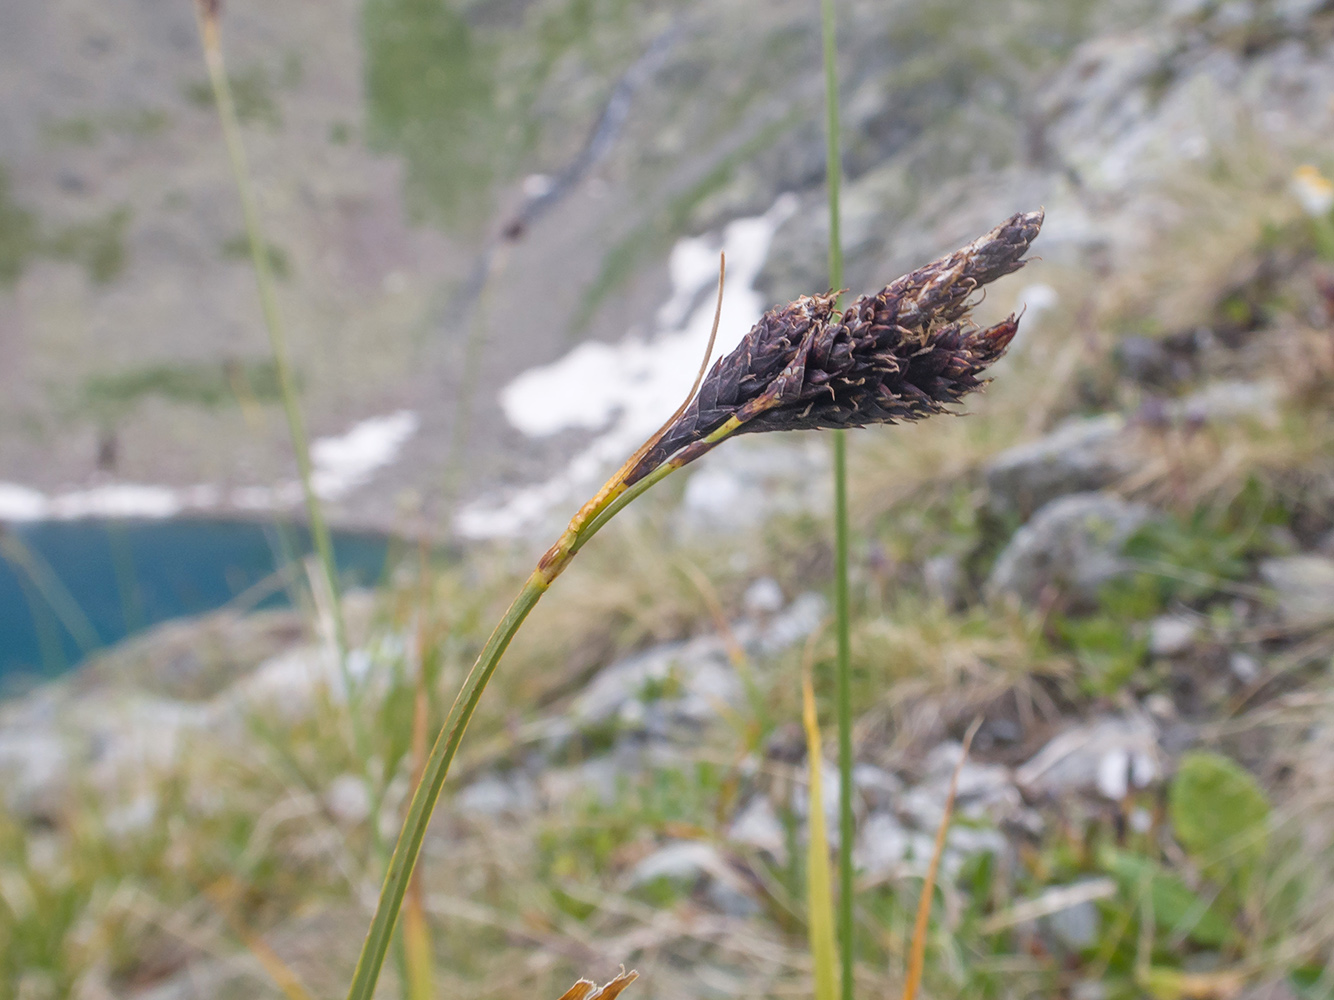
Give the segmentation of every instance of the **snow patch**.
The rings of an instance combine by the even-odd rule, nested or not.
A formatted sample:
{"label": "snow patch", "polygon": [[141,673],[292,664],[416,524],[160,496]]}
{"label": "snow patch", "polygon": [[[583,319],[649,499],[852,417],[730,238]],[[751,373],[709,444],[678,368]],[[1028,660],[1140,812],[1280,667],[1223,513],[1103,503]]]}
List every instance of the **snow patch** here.
{"label": "snow patch", "polygon": [[311,454],[313,466],[312,484],[316,493],[323,499],[336,499],[367,482],[376,470],[393,462],[404,444],[418,430],[419,420],[413,411],[401,410],[394,413],[361,421],[344,435],[317,439],[312,445]]}
{"label": "snow patch", "polygon": [[123,483],[106,485],[67,493],[52,498],[49,504],[50,516],[59,519],[74,519],[88,517],[131,517],[162,518],[174,515],[182,509],[183,504],[176,491],[166,487]]}
{"label": "snow patch", "polygon": [[0,521],[16,522],[42,519],[47,516],[48,500],[42,493],[17,484],[0,482]]}
{"label": "snow patch", "polygon": [[[273,486],[249,486],[232,489],[224,500],[221,490],[211,483],[180,488],[128,483],[110,483],[85,489],[67,491],[50,496],[21,484],[0,482],[0,523],[45,520],[67,520],[91,517],[120,518],[167,518],[185,511],[237,510],[242,511],[270,511],[291,508],[302,501],[301,483],[290,481]],[[312,446],[313,486],[320,498],[332,501],[369,482],[376,471],[394,462],[405,443],[417,430],[420,422],[415,412],[404,410],[358,422],[344,435],[317,439]]]}
{"label": "snow patch", "polygon": [[762,315],[764,302],[753,285],[765,261],[775,232],[797,209],[797,196],[784,193],[764,215],[735,220],[717,234],[681,239],[668,259],[673,293],[656,314],[657,333],[649,338],[629,336],[617,344],[585,342],[555,362],[523,372],[500,392],[500,403],[509,423],[526,435],[539,439],[569,429],[602,431],[564,470],[545,482],[519,490],[502,503],[488,498],[465,507],[456,518],[456,529],[467,538],[513,537],[536,524],[555,506],[592,490],[677,408],[694,378],[710,333],[716,300],[709,292],[716,284],[719,251],[727,257],[727,283],[714,358],[727,354]]}

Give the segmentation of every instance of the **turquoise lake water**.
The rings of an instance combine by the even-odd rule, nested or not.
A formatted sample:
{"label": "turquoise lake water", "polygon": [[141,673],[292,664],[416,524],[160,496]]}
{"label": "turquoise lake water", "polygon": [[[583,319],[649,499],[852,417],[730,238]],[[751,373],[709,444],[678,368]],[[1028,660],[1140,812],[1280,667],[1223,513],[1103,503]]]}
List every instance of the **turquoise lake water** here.
{"label": "turquoise lake water", "polygon": [[[297,563],[311,550],[307,530],[290,524],[194,519],[159,521],[106,521],[93,519],[0,526],[0,695],[69,669],[90,652],[168,619],[212,611],[229,604],[247,607],[276,607],[291,603],[290,586],[303,584],[303,571]],[[383,535],[335,532],[334,547],[340,576],[346,585],[373,585],[383,574],[391,539]]]}

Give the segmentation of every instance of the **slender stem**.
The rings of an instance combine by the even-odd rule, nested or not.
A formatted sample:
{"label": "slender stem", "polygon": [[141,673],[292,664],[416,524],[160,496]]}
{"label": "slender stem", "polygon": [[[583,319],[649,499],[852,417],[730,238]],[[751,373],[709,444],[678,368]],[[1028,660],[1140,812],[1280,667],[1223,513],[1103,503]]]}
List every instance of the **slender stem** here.
{"label": "slender stem", "polygon": [[83,654],[89,654],[102,645],[102,640],[76,600],[47,562],[39,553],[25,544],[19,536],[8,532],[0,524],[0,557],[11,563],[18,572],[21,581],[25,576],[73,638]]}
{"label": "slender stem", "polygon": [[840,776],[839,913],[840,940],[842,944],[843,1000],[851,1000],[851,984],[854,960],[854,911],[852,847],[855,836],[855,824],[853,810],[853,762],[848,566],[849,541],[848,534],[846,450],[845,431],[838,430],[834,446],[836,586],[837,678],[836,701]]}
{"label": "slender stem", "polygon": [[371,997],[390,943],[395,923],[433,811],[453,759],[482,693],[512,638],[550,584],[541,571],[534,571],[490,637],[469,674],[425,763],[420,781],[415,791],[397,844],[390,861],[376,911],[359,959],[349,993],[350,1000],[367,1000]]}
{"label": "slender stem", "polygon": [[268,250],[252,188],[249,167],[221,48],[217,3],[201,0],[196,4],[203,50],[232,172],[242,210],[263,318],[269,335],[272,354],[314,544],[327,593],[340,678],[346,695],[354,748],[371,806],[370,836],[375,857],[383,865],[389,853],[377,823],[384,792],[370,770],[371,751],[369,738],[358,706],[358,691],[348,666],[348,647],[331,538],[314,485],[308,438],[290,366],[284,330]]}
{"label": "slender stem", "polygon": [[[836,699],[840,773],[839,934],[842,969],[842,999],[852,1000],[855,941],[852,854],[854,831],[852,771],[853,767],[848,566],[848,513],[847,508],[846,431],[834,430],[833,438],[835,493],[836,612],[837,650],[837,686]],[[833,290],[842,288],[842,257],[839,200],[841,171],[835,10],[833,0],[821,0],[824,69],[826,80],[827,181],[830,238],[829,247],[829,281]]]}
{"label": "slender stem", "polygon": [[229,159],[243,213],[244,223],[254,268],[262,313],[269,335],[276,373],[297,465],[312,536],[332,598],[331,611],[342,679],[350,697],[352,690],[346,655],[347,646],[331,539],[314,486],[307,433],[288,359],[284,329],[278,305],[268,250],[250,182],[250,171],[221,50],[215,5],[200,4],[199,9],[201,35],[206,63],[218,110]]}
{"label": "slender stem", "polygon": [[577,513],[559,541],[542,558],[490,637],[469,673],[424,766],[390,862],[375,913],[354,974],[347,1000],[371,1000],[429,821],[458,748],[482,694],[512,638],[545,591],[583,545],[619,511],[666,476],[731,434],[740,424],[733,418],[703,440],[627,488],[617,474]]}

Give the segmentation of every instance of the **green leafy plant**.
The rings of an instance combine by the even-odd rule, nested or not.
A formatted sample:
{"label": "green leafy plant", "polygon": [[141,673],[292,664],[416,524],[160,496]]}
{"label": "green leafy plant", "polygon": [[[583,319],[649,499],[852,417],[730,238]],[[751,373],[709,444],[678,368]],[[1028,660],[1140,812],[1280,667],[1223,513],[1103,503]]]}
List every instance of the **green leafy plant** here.
{"label": "green leafy plant", "polygon": [[1220,947],[1232,938],[1234,932],[1230,918],[1221,913],[1216,902],[1191,890],[1184,881],[1153,860],[1128,851],[1109,848],[1101,856],[1102,866],[1117,882],[1124,897],[1138,907],[1142,901],[1147,901],[1156,929],[1169,936],[1183,935],[1201,946]]}
{"label": "green leafy plant", "polygon": [[1186,755],[1181,761],[1171,789],[1169,808],[1176,837],[1207,874],[1222,884],[1244,891],[1266,850],[1270,807],[1267,798],[1253,777],[1230,759],[1216,753],[1196,752]]}

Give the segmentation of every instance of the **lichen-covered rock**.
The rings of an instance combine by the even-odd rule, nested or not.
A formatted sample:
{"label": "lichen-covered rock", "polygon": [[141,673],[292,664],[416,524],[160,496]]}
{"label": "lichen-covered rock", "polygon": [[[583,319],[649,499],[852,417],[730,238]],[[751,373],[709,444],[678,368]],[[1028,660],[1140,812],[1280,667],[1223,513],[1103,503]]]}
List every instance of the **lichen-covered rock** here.
{"label": "lichen-covered rock", "polygon": [[1016,533],[998,557],[987,584],[988,595],[994,599],[1015,598],[1025,603],[1036,603],[1047,591],[1075,606],[1093,605],[1102,586],[1129,569],[1120,551],[1132,534],[1154,516],[1151,507],[1129,502],[1109,493],[1076,493],[1053,501],[1043,507]]}
{"label": "lichen-covered rock", "polygon": [[999,514],[1017,515],[1022,520],[1053,499],[1069,494],[1097,490],[1112,484],[1132,468],[1132,458],[1120,437],[1126,421],[1118,414],[1105,414],[1098,417],[1069,422],[1043,438],[1005,450],[989,464],[986,473],[990,507]]}
{"label": "lichen-covered rock", "polygon": [[1261,578],[1273,591],[1277,613],[1285,624],[1299,628],[1313,628],[1334,623],[1334,559],[1316,555],[1297,555],[1265,560],[1260,567]]}
{"label": "lichen-covered rock", "polygon": [[1081,792],[1094,792],[1113,800],[1121,800],[1132,788],[1144,788],[1161,778],[1163,771],[1160,761],[1157,728],[1151,718],[1140,713],[1124,717],[1107,716],[1074,726],[1057,735],[1015,773],[1016,783],[1029,794],[1056,797]]}

